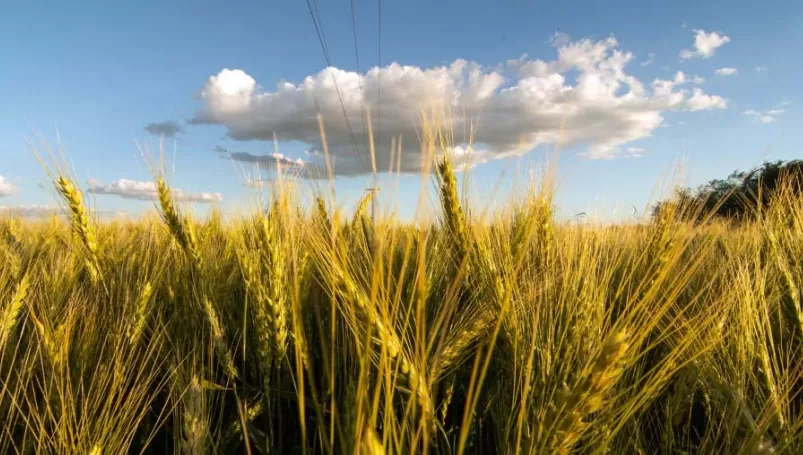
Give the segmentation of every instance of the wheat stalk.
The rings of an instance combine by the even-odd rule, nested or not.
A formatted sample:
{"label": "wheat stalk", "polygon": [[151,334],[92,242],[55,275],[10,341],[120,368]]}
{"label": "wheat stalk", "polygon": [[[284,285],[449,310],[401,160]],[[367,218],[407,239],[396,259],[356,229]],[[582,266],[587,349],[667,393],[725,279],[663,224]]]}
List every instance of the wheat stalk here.
{"label": "wheat stalk", "polygon": [[344,299],[354,304],[360,318],[370,324],[391,361],[398,359],[401,373],[406,377],[408,385],[417,397],[425,416],[431,417],[434,409],[429,390],[429,385],[421,371],[410,360],[403,350],[401,340],[392,328],[385,325],[375,307],[358,287],[349,274],[335,263],[332,268],[337,288],[342,295]]}
{"label": "wheat stalk", "polygon": [[66,323],[61,325],[54,331],[47,327],[31,312],[30,316],[33,321],[39,335],[41,344],[45,347],[45,351],[53,366],[58,368],[63,365],[66,359],[68,346],[65,342],[64,338],[66,327]]}
{"label": "wheat stalk", "polygon": [[655,259],[653,274],[651,278],[651,284],[657,280],[658,276],[665,265],[669,262],[670,256],[676,241],[676,233],[674,227],[676,217],[678,210],[678,206],[676,201],[669,201],[663,204],[653,227],[652,238],[647,250],[651,252],[651,257]]}
{"label": "wheat stalk", "polygon": [[83,198],[81,192],[77,190],[72,181],[68,178],[64,176],[59,176],[56,180],[55,184],[59,193],[67,203],[71,215],[70,222],[75,237],[79,239],[84,246],[88,255],[86,262],[87,267],[94,282],[97,282],[99,278],[98,245],[96,236],[85,207],[83,203]]}
{"label": "wheat stalk", "polygon": [[129,324],[128,337],[132,346],[136,346],[138,343],[146,324],[150,308],[150,302],[153,291],[153,287],[149,281],[142,289],[139,297],[136,303],[135,310],[131,324]]}
{"label": "wheat stalk", "polygon": [[11,277],[14,279],[19,279],[22,272],[22,262],[18,254],[17,254],[12,250],[12,246],[7,244],[8,243],[4,242],[0,244],[0,251],[3,255],[10,270]]}
{"label": "wheat stalk", "polygon": [[206,411],[203,388],[197,375],[193,375],[189,385],[183,396],[182,437],[182,452],[188,455],[201,455],[206,453],[206,449],[209,432],[206,416]]}
{"label": "wheat stalk", "polygon": [[369,427],[365,430],[361,446],[360,455],[385,455],[386,453],[385,449],[381,440],[373,429]]}
{"label": "wheat stalk", "polygon": [[284,290],[286,283],[286,257],[277,223],[277,219],[274,215],[270,220],[262,218],[262,229],[268,255],[268,286],[265,300],[270,311],[270,321],[273,327],[274,347],[276,351],[277,359],[283,359],[287,351],[288,328],[287,316],[288,312],[286,294]]}
{"label": "wheat stalk", "polygon": [[182,249],[192,260],[194,265],[199,268],[202,264],[202,261],[198,244],[193,225],[180,215],[174,203],[171,191],[163,177],[159,176],[155,179],[157,191],[157,195],[161,209],[161,213],[165,223]]}
{"label": "wheat stalk", "polygon": [[254,335],[257,345],[257,356],[267,392],[267,382],[274,364],[279,368],[286,355],[289,335],[288,304],[285,290],[287,275],[285,252],[285,245],[278,226],[281,207],[278,203],[269,217],[261,217],[258,223],[260,230],[262,246],[261,251],[251,252],[245,244],[240,245],[237,254],[247,293],[252,303],[248,305],[254,327]]}
{"label": "wheat stalk", "polygon": [[181,246],[185,248],[187,240],[184,237],[184,233],[182,220],[175,208],[170,190],[165,180],[161,177],[156,177],[155,182],[157,189],[157,194],[163,218],[172,233],[176,238]]}
{"label": "wheat stalk", "polygon": [[369,191],[362,197],[354,213],[352,220],[351,227],[351,231],[355,233],[361,228],[364,216],[367,209],[372,200],[373,196],[373,191]]}
{"label": "wheat stalk", "polygon": [[[175,206],[168,186],[162,177],[156,177],[157,194],[162,211],[162,217],[176,240],[190,258],[195,268],[201,270],[203,263],[192,224],[180,216]],[[215,349],[223,364],[224,370],[231,380],[239,376],[227,344],[223,326],[215,309],[208,297],[204,294],[202,298],[202,305],[205,317],[212,331]]]}
{"label": "wheat stalk", "polygon": [[[264,401],[258,401],[253,404],[242,403],[245,409],[245,423],[252,423],[258,416],[264,412]],[[242,436],[242,427],[239,419],[235,419],[230,425],[226,432],[226,439],[231,439],[239,435]]]}
{"label": "wheat stalk", "polygon": [[238,377],[238,373],[228,348],[222,324],[216,311],[212,303],[205,295],[203,298],[203,309],[212,332],[215,349],[223,364],[224,370],[231,380]]}
{"label": "wheat stalk", "polygon": [[7,342],[11,337],[17,325],[20,313],[23,307],[28,294],[29,284],[29,276],[26,274],[19,282],[8,306],[6,306],[0,319],[0,352],[4,352],[3,351]]}
{"label": "wheat stalk", "polygon": [[580,380],[573,390],[565,390],[559,393],[555,407],[546,421],[552,423],[545,428],[551,428],[550,435],[557,453],[564,454],[570,453],[589,425],[584,421],[585,417],[602,409],[609,392],[616,383],[623,372],[625,355],[629,347],[628,336],[625,331],[620,331],[610,338],[605,344],[587,376]]}
{"label": "wheat stalk", "polygon": [[448,409],[450,405],[454,395],[455,384],[457,379],[453,376],[448,379],[444,393],[439,409],[440,418],[442,423],[445,424],[446,418],[448,414]]}
{"label": "wheat stalk", "polygon": [[436,166],[437,176],[439,181],[440,195],[444,219],[447,231],[454,241],[460,260],[466,256],[470,250],[470,244],[467,228],[467,221],[464,213],[461,207],[458,192],[456,178],[450,162],[445,156]]}
{"label": "wheat stalk", "polygon": [[792,323],[801,340],[803,340],[803,305],[801,305],[801,300],[800,291],[788,263],[783,254],[776,234],[770,226],[767,230],[767,235],[770,241],[771,251],[775,258],[777,267],[780,271],[781,281],[786,292],[789,296],[789,299],[782,299],[782,304],[785,308],[784,314],[788,318],[792,319]]}
{"label": "wheat stalk", "polygon": [[471,345],[486,331],[491,327],[495,319],[495,317],[492,310],[488,309],[480,312],[477,316],[473,318],[467,326],[457,328],[457,333],[447,339],[438,357],[434,358],[431,368],[432,380],[437,380],[459,364],[465,357],[466,352]]}
{"label": "wheat stalk", "polygon": [[251,300],[249,307],[254,327],[253,334],[257,343],[256,350],[263,376],[267,377],[272,363],[272,355],[274,351],[270,335],[275,332],[266,304],[267,294],[262,283],[260,273],[257,267],[257,260],[244,249],[237,254],[240,265],[247,293]]}
{"label": "wheat stalk", "polygon": [[538,223],[537,235],[539,249],[543,257],[546,262],[550,261],[554,250],[554,237],[553,224],[552,207],[548,198],[542,196],[537,205],[537,211],[538,215],[536,219]]}

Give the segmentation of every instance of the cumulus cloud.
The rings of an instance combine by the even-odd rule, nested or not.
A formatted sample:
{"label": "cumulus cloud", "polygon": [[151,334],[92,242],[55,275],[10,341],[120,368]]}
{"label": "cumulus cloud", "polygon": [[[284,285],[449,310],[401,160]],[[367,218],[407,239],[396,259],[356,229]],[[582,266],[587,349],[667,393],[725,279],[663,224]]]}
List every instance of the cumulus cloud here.
{"label": "cumulus cloud", "polygon": [[715,73],[718,76],[729,76],[738,74],[738,70],[736,68],[728,67],[724,67],[716,70]]}
{"label": "cumulus cloud", "polygon": [[705,83],[705,78],[697,75],[691,76],[687,76],[683,71],[677,71],[674,77],[673,82],[677,85],[681,85],[685,84],[690,83],[698,85]]}
{"label": "cumulus cloud", "polygon": [[9,196],[15,194],[18,190],[17,186],[7,179],[0,174],[0,197],[4,197]]}
{"label": "cumulus cloud", "polygon": [[641,67],[645,67],[650,65],[654,63],[655,62],[656,54],[651,52],[649,53],[648,54],[648,58],[640,63]]}
{"label": "cumulus cloud", "polygon": [[683,59],[702,58],[709,58],[714,55],[717,49],[730,41],[730,37],[727,36],[718,32],[714,32],[708,33],[701,29],[695,29],[695,35],[694,50],[684,49],[680,52],[680,57]]}
{"label": "cumulus cloud", "polygon": [[763,111],[758,111],[750,109],[743,111],[743,115],[752,118],[754,122],[763,124],[767,124],[775,122],[779,116],[785,113],[785,109],[776,108]]}
{"label": "cumulus cloud", "polygon": [[[153,200],[157,198],[157,189],[154,181],[138,181],[126,179],[120,179],[109,184],[103,184],[95,180],[88,180],[88,192],[93,194],[104,195],[114,195],[125,199],[148,200]],[[220,193],[186,193],[180,190],[175,190],[174,195],[178,200],[205,203],[218,202],[222,201],[222,197]]]}
{"label": "cumulus cloud", "polygon": [[[469,132],[474,129],[473,152],[459,155],[464,163],[471,164],[527,153],[539,146],[558,143],[585,147],[584,157],[596,159],[626,155],[625,144],[649,136],[660,126],[666,111],[714,109],[724,106],[713,103],[706,107],[699,102],[702,92],[690,94],[682,85],[689,82],[684,73],[681,80],[657,80],[645,83],[626,72],[634,54],[622,50],[614,36],[597,41],[553,39],[557,54],[556,60],[532,59],[525,55],[495,70],[461,59],[446,66],[426,68],[396,64],[370,69],[365,75],[329,67],[296,83],[281,81],[274,90],[263,89],[252,76],[239,69],[225,69],[210,77],[199,93],[203,104],[191,123],[224,125],[229,137],[238,141],[273,140],[274,132],[280,140],[305,142],[314,150],[321,150],[320,135],[316,114],[320,112],[325,122],[327,141],[335,175],[354,175],[370,172],[371,166],[364,112],[369,107],[375,140],[377,169],[389,169],[392,162],[401,172],[418,172],[421,168],[422,158],[418,138],[421,132],[421,110],[449,111],[449,128],[455,133],[456,146],[466,149]],[[300,168],[322,169],[321,154],[311,153]],[[401,156],[390,153],[391,138],[401,137],[403,145]],[[237,155],[243,161],[257,160],[254,156]]]}
{"label": "cumulus cloud", "polygon": [[147,124],[144,128],[144,130],[156,136],[169,138],[174,137],[178,134],[183,132],[181,125],[174,121],[166,121],[162,122],[155,122]]}
{"label": "cumulus cloud", "polygon": [[694,88],[691,96],[686,103],[686,110],[694,112],[697,111],[717,109],[725,109],[727,106],[727,100],[717,95],[708,95],[698,88]]}

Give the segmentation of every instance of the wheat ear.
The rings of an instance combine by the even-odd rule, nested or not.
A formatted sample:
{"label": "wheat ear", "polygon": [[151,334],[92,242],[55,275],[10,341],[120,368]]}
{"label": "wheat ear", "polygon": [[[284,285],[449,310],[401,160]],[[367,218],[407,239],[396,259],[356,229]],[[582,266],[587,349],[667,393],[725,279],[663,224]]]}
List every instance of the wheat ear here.
{"label": "wheat ear", "polygon": [[7,342],[11,337],[18,323],[20,313],[23,307],[28,294],[29,284],[29,276],[26,274],[19,282],[9,304],[3,311],[0,321],[0,352],[4,352],[3,351]]}
{"label": "wheat ear", "polygon": [[173,198],[169,187],[162,176],[156,178],[157,195],[165,223],[180,246],[193,261],[194,265],[200,267],[202,262],[194,230],[191,223],[181,217],[173,202]]}
{"label": "wheat ear", "polygon": [[59,176],[56,180],[56,187],[59,193],[67,203],[70,211],[70,223],[75,237],[79,239],[85,248],[88,256],[86,262],[93,281],[97,281],[99,277],[98,246],[96,236],[85,207],[83,203],[83,198],[81,194],[70,179],[64,176]]}
{"label": "wheat ear", "polygon": [[456,178],[450,162],[447,158],[443,158],[436,167],[440,190],[440,197],[443,210],[444,219],[447,231],[452,237],[458,252],[458,257],[462,260],[470,249],[470,243],[467,230],[467,221],[464,213],[461,207],[458,192]]}
{"label": "wheat ear", "polygon": [[460,328],[456,334],[448,338],[444,346],[436,360],[432,365],[431,372],[433,381],[437,380],[459,364],[464,359],[467,349],[494,323],[494,316],[493,311],[489,309],[480,313],[464,328]]}
{"label": "wheat ear", "polygon": [[182,402],[183,406],[182,425],[182,452],[188,455],[200,455],[206,453],[206,447],[208,435],[208,424],[206,418],[206,412],[204,400],[204,392],[199,379],[196,375],[193,375],[188,388],[184,394]]}
{"label": "wheat ear", "polygon": [[351,228],[352,232],[356,232],[359,228],[361,226],[361,222],[366,211],[373,198],[373,192],[367,192],[360,201],[356,209],[352,219]]}
{"label": "wheat ear", "polygon": [[215,349],[218,355],[222,361],[224,370],[231,379],[238,377],[238,374],[230,352],[229,352],[222,324],[216,311],[212,303],[207,297],[203,297],[203,308],[208,322],[211,328],[212,332]]}
{"label": "wheat ear", "polygon": [[424,415],[431,417],[433,412],[433,404],[426,379],[424,376],[403,351],[401,342],[394,330],[383,323],[381,317],[373,305],[347,273],[335,266],[335,277],[340,285],[337,287],[345,299],[355,304],[359,317],[370,324],[386,351],[389,358],[393,360],[399,359],[400,370],[407,380],[409,387],[417,396]]}
{"label": "wheat ear", "polygon": [[150,302],[153,292],[153,288],[150,282],[147,282],[144,286],[136,303],[135,312],[129,328],[128,334],[129,340],[132,346],[136,346],[138,343],[146,324],[150,308]]}
{"label": "wheat ear", "polygon": [[585,417],[602,409],[609,392],[616,383],[623,372],[625,355],[629,347],[627,332],[621,331],[609,338],[587,376],[578,383],[573,390],[566,390],[558,394],[556,405],[546,421],[551,422],[553,446],[559,454],[569,454],[590,424],[584,421]]}
{"label": "wheat ear", "polygon": [[268,220],[263,217],[261,221],[264,241],[268,254],[268,282],[266,302],[270,312],[270,320],[273,329],[274,343],[277,359],[281,359],[286,355],[288,335],[288,314],[286,293],[284,292],[286,276],[286,258],[276,216]]}

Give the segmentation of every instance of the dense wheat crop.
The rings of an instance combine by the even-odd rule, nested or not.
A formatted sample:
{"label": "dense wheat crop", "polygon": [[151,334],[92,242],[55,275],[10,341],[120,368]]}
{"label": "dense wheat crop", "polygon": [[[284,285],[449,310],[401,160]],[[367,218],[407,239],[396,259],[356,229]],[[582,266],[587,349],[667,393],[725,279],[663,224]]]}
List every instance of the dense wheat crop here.
{"label": "dense wheat crop", "polygon": [[[367,199],[349,220],[324,195],[305,205],[290,182],[274,189],[264,209],[239,218],[194,220],[178,204],[166,180],[156,174],[159,215],[136,221],[96,222],[79,190],[65,174],[53,179],[67,216],[47,221],[0,220],[0,452],[74,454],[161,453],[498,453],[507,454],[630,453],[803,454],[803,199],[791,191],[778,190],[769,209],[747,224],[685,223],[681,214],[695,208],[671,205],[650,222],[617,226],[555,223],[549,184],[534,186],[526,198],[482,219],[462,202],[454,171],[447,159],[433,167],[439,220],[427,225],[409,225],[383,218],[375,224],[366,215]],[[438,149],[438,137],[427,140]]]}

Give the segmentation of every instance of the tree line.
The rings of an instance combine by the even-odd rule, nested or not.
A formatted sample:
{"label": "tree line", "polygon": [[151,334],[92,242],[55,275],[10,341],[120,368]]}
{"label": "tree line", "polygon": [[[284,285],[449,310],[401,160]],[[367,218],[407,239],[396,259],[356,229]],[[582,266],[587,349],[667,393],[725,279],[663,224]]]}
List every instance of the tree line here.
{"label": "tree line", "polygon": [[656,217],[671,205],[683,207],[686,209],[679,212],[691,220],[698,221],[709,219],[724,219],[737,222],[753,219],[768,206],[776,191],[784,181],[788,181],[796,195],[803,193],[803,160],[786,161],[778,160],[771,162],[766,162],[748,171],[734,171],[724,179],[715,179],[694,189],[690,188],[679,188],[673,198],[659,202],[653,206],[652,215]]}

